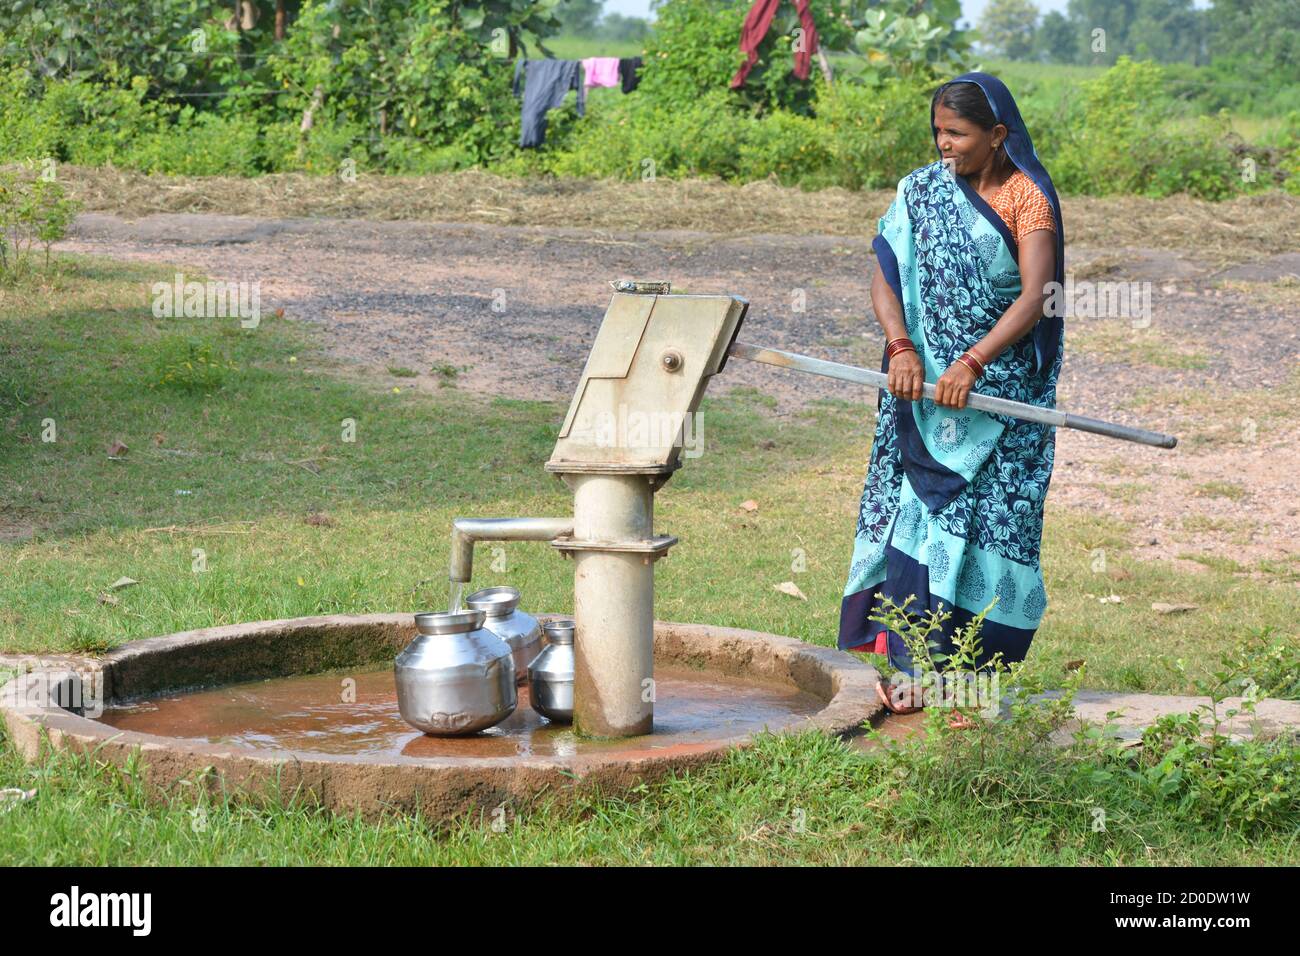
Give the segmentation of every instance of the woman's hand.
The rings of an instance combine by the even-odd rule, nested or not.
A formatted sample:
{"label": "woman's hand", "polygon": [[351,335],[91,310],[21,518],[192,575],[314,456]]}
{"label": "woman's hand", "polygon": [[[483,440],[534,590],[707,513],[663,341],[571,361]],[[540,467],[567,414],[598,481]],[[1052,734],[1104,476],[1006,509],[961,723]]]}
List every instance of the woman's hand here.
{"label": "woman's hand", "polygon": [[890,359],[888,371],[888,387],[891,394],[897,399],[911,401],[918,401],[923,397],[924,367],[918,353],[909,350],[898,353]]}
{"label": "woman's hand", "polygon": [[936,385],[934,402],[939,405],[952,408],[961,409],[965,407],[970,392],[976,380],[975,373],[962,362],[954,362],[942,375]]}

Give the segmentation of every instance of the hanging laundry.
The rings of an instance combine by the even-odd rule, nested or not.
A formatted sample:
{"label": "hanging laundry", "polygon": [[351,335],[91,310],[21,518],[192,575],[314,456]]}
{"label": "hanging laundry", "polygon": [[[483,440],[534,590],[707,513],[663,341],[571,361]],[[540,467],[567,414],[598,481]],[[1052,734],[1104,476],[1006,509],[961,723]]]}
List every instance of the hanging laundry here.
{"label": "hanging laundry", "polygon": [[568,90],[577,89],[576,109],[578,116],[584,116],[586,87],[581,82],[582,64],[576,60],[541,59],[533,60],[519,59],[516,64],[512,90],[515,97],[520,98],[521,78],[524,82],[521,115],[521,147],[536,147],[543,144],[547,128],[546,112],[561,105]]}
{"label": "hanging laundry", "polygon": [[613,87],[619,85],[619,59],[615,57],[592,57],[581,60],[585,75],[584,86]]}
{"label": "hanging laundry", "polygon": [[[739,88],[758,59],[757,49],[769,30],[780,0],[755,0],[742,25],[740,49],[747,53],[747,59],[731,80],[730,88]],[[797,50],[794,55],[794,75],[801,80],[807,79],[810,73],[811,56],[817,51],[818,38],[808,0],[794,0],[803,33],[802,49]]]}
{"label": "hanging laundry", "polygon": [[628,58],[619,58],[618,63],[618,73],[621,80],[621,88],[623,93],[628,93],[636,89],[639,83],[639,72],[643,62],[640,56]]}

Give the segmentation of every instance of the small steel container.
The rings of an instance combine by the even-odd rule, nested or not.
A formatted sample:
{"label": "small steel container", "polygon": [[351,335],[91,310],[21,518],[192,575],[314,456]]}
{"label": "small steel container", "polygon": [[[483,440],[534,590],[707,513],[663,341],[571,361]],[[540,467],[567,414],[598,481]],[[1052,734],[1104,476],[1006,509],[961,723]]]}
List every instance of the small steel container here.
{"label": "small steel container", "polygon": [[572,619],[562,619],[546,623],[543,628],[548,643],[544,650],[533,660],[528,669],[531,704],[535,711],[556,723],[571,723],[573,718],[573,702],[575,663],[573,640],[575,623]]}
{"label": "small steel container", "polygon": [[483,611],[473,609],[457,612],[434,612],[414,615],[419,634],[395,659],[395,676],[399,710],[404,720],[425,733],[440,736],[458,736],[472,734],[500,723],[514,711],[518,702],[512,653],[508,644],[483,626],[487,614]]}
{"label": "small steel container", "polygon": [[517,683],[522,685],[528,681],[528,665],[543,648],[542,628],[537,619],[519,610],[520,593],[515,587],[497,586],[479,590],[468,596],[464,602],[467,608],[485,611],[487,616],[483,626],[504,640],[511,647]]}

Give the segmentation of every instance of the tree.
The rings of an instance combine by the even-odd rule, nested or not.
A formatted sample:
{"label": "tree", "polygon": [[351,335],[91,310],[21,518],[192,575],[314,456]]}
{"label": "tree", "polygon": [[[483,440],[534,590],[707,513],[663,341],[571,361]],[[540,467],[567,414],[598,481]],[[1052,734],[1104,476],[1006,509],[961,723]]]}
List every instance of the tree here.
{"label": "tree", "polygon": [[648,20],[633,16],[625,16],[616,12],[606,14],[601,21],[597,29],[597,35],[606,39],[623,42],[644,42],[650,34],[650,25]]}
{"label": "tree", "polygon": [[603,0],[561,0],[555,11],[565,32],[581,36],[592,36],[596,34],[598,22],[603,12]]}
{"label": "tree", "polygon": [[1057,11],[1051,11],[1045,15],[1036,35],[1036,47],[1039,57],[1049,62],[1066,63],[1074,63],[1078,61],[1081,40],[1084,35],[1082,28]]}
{"label": "tree", "polygon": [[979,30],[986,43],[1003,56],[1013,60],[1024,60],[1032,57],[1035,47],[1035,33],[1039,9],[1029,0],[991,0],[980,21]]}

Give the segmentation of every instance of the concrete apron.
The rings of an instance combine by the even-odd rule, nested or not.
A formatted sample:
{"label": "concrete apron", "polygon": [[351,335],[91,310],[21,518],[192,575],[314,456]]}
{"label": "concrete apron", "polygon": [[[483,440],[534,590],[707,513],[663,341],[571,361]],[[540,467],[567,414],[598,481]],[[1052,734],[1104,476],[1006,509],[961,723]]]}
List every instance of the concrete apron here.
{"label": "concrete apron", "polygon": [[[589,787],[613,794],[677,770],[718,760],[733,748],[752,744],[751,735],[713,737],[647,749],[611,749],[565,756],[383,758],[301,751],[268,751],[122,730],[35,699],[28,682],[48,681],[63,668],[21,674],[0,689],[0,717],[19,751],[32,762],[52,747],[94,753],[96,757],[122,766],[138,751],[147,787],[156,797],[175,792],[182,781],[201,784],[214,793],[239,793],[252,799],[285,802],[295,797],[331,810],[374,817],[384,811],[420,812],[432,820],[505,806],[518,810],[544,794],[565,801]],[[130,642],[98,661],[104,699],[109,705],[187,690],[373,664],[390,660],[416,635],[411,614],[326,616],[216,627]],[[793,719],[776,732],[812,730],[841,737],[856,734],[884,713],[873,691],[877,670],[849,654],[780,636],[730,628],[654,622],[653,646],[655,665],[692,669],[801,691],[825,702],[812,715]]]}

